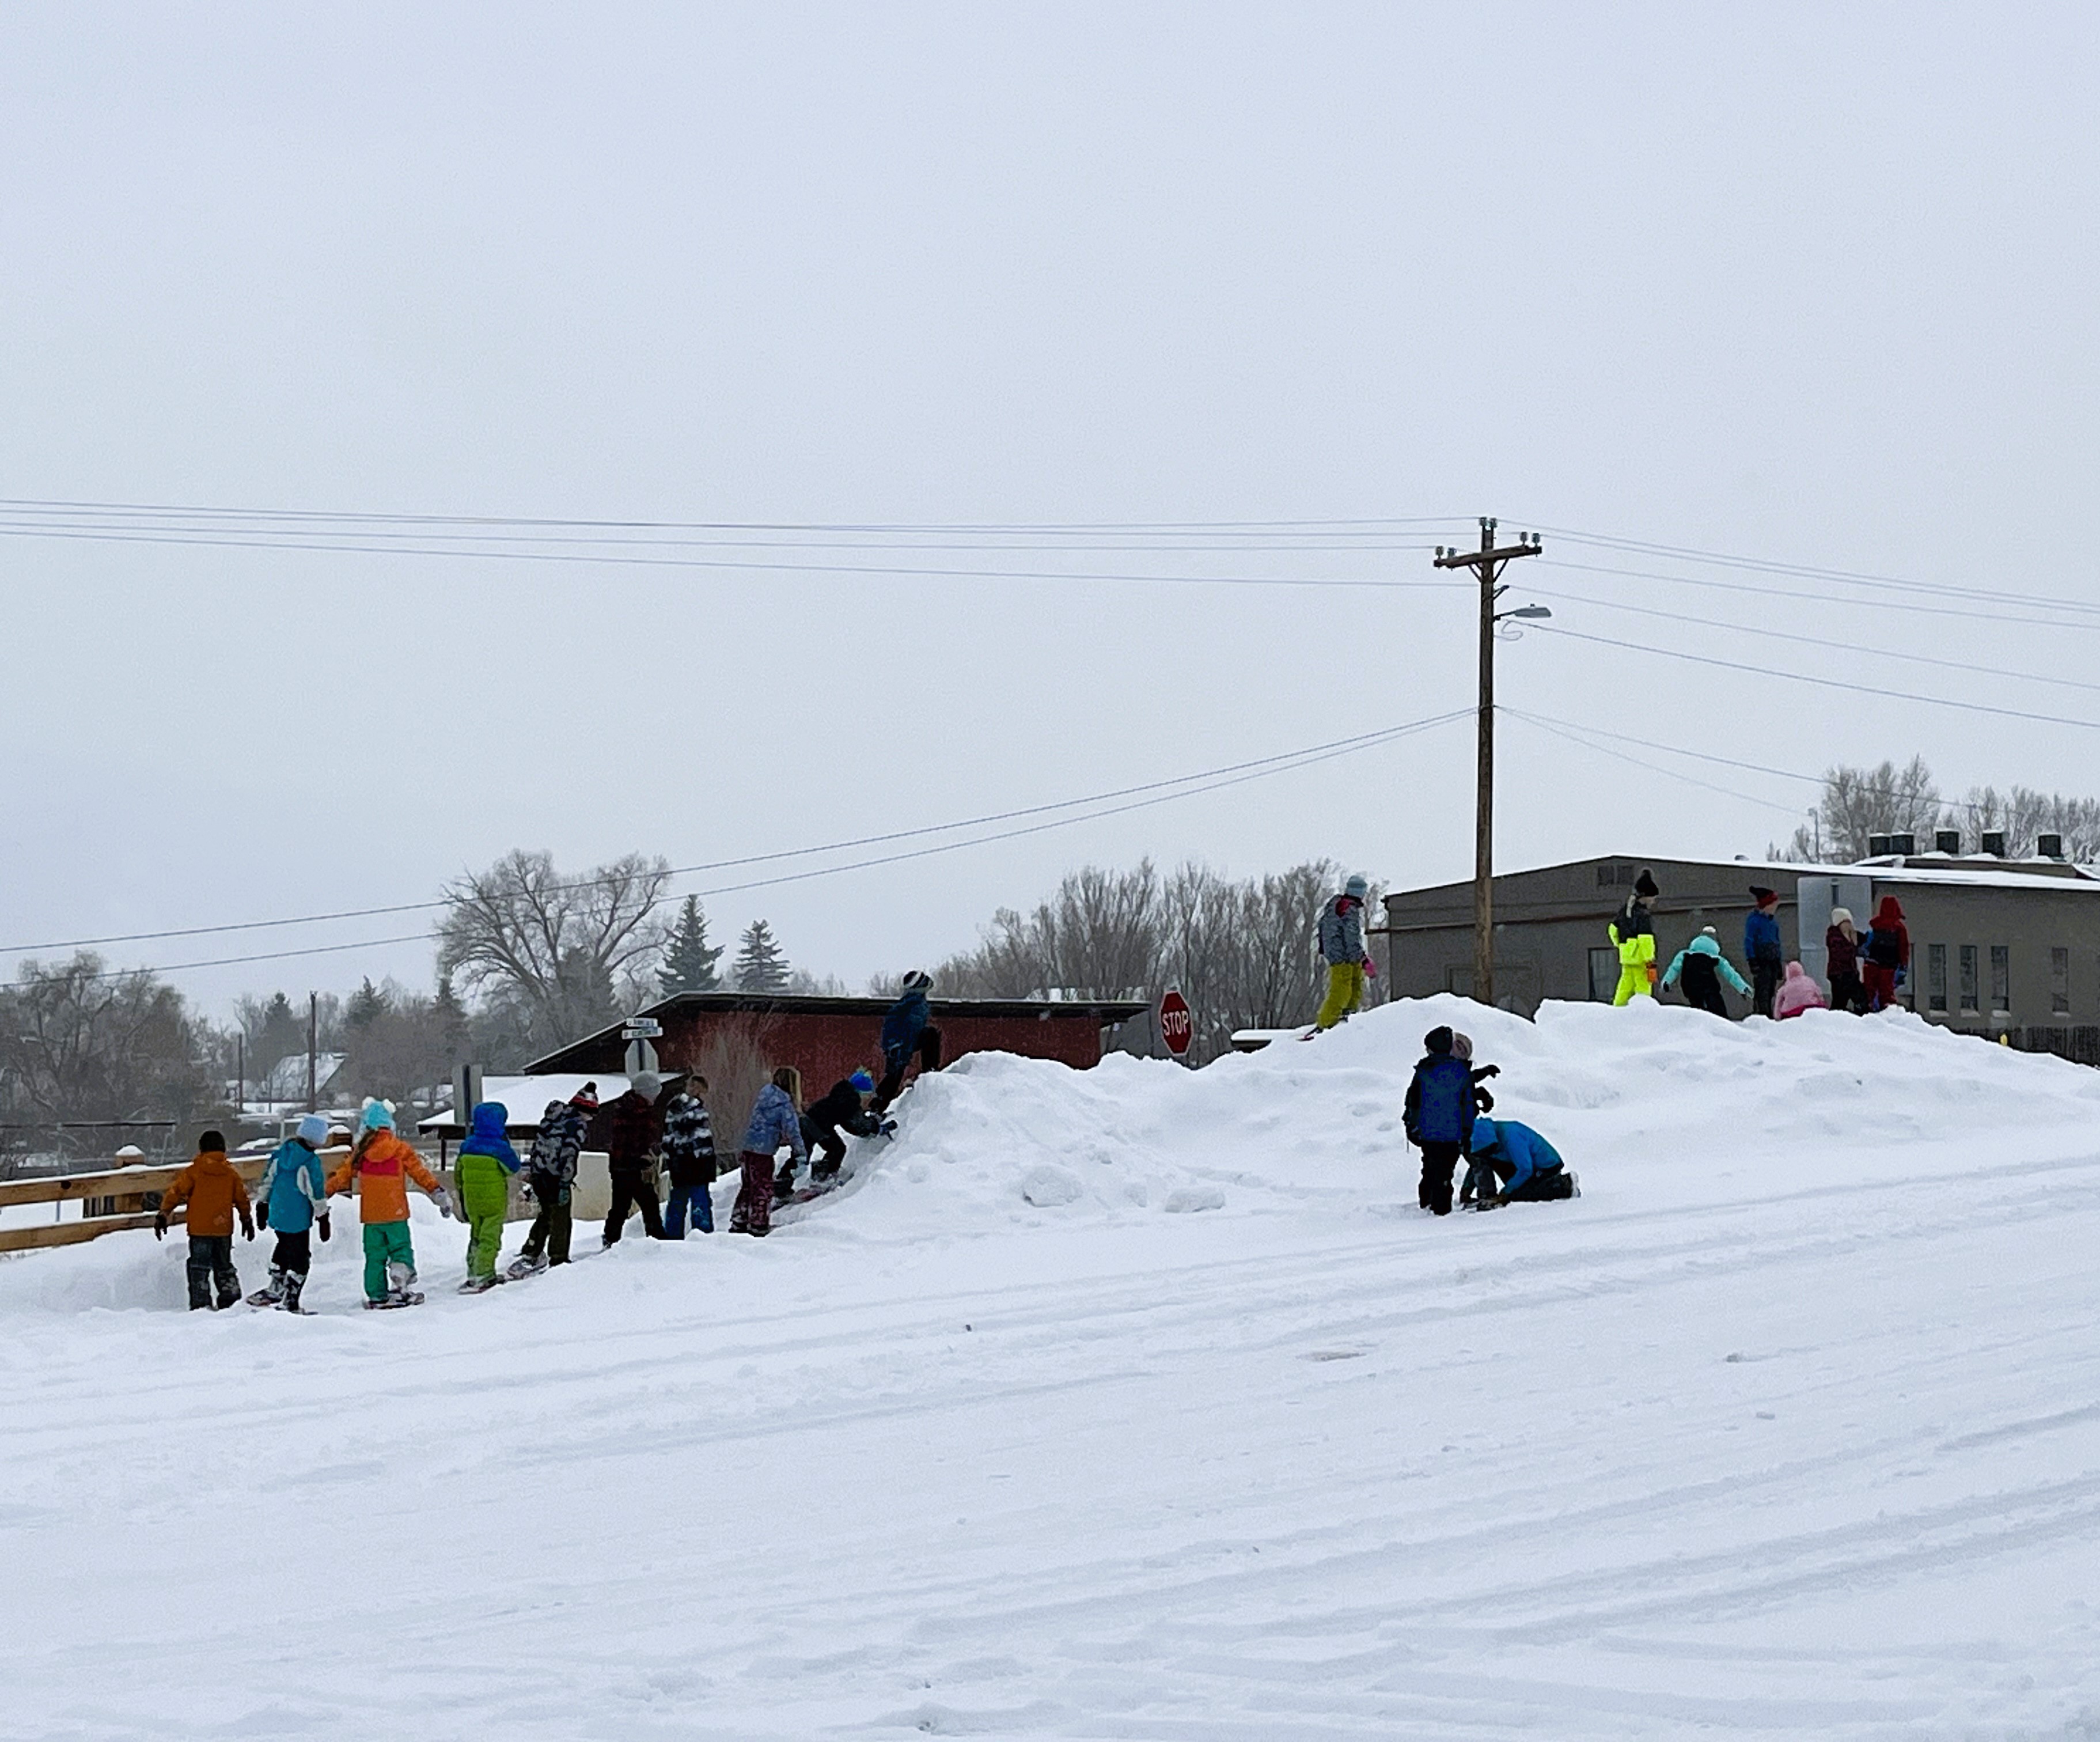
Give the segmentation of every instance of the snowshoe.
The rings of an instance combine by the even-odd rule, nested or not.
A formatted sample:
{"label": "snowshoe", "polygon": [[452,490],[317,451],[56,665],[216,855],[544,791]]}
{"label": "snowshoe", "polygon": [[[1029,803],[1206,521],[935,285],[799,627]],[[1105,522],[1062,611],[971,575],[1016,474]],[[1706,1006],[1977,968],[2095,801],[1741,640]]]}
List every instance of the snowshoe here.
{"label": "snowshoe", "polygon": [[477,1294],[487,1292],[509,1280],[501,1273],[492,1272],[486,1277],[470,1277],[459,1286],[457,1292],[462,1294]]}
{"label": "snowshoe", "polygon": [[271,1308],[280,1305],[282,1297],[277,1287],[273,1285],[247,1296],[245,1304],[259,1308]]}
{"label": "snowshoe", "polygon": [[503,1273],[507,1281],[522,1280],[540,1274],[549,1268],[549,1262],[544,1255],[536,1257],[522,1255],[511,1262]]}
{"label": "snowshoe", "polygon": [[366,1299],[364,1304],[366,1310],[390,1310],[423,1304],[426,1297],[421,1293],[415,1290],[400,1290],[390,1291],[386,1297],[379,1299]]}

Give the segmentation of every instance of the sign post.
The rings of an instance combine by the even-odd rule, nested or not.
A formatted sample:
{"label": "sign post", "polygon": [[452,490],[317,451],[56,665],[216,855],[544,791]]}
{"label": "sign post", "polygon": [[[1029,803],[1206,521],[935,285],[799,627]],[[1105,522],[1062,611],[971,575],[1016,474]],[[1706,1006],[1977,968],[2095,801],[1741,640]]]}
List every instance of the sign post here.
{"label": "sign post", "polygon": [[1160,1036],[1171,1056],[1177,1060],[1185,1059],[1193,1041],[1193,1026],[1190,1007],[1180,990],[1171,987],[1162,995],[1156,1015]]}
{"label": "sign post", "polygon": [[622,1039],[628,1043],[624,1059],[625,1074],[630,1078],[645,1072],[660,1075],[657,1056],[651,1042],[663,1033],[660,1022],[655,1019],[638,1016],[629,1019],[622,1026]]}

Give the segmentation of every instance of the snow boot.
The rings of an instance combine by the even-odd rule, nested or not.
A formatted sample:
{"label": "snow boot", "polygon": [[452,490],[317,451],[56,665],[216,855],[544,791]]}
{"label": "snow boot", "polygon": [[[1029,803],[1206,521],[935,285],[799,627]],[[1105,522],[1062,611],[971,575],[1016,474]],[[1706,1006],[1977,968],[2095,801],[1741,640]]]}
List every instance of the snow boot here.
{"label": "snow boot", "polygon": [[301,1298],[307,1278],[303,1273],[287,1271],[283,1275],[280,1297],[277,1303],[279,1309],[290,1313],[303,1315],[309,1312],[301,1305]]}
{"label": "snow boot", "polygon": [[270,1268],[268,1284],[262,1289],[247,1297],[248,1304],[259,1308],[274,1307],[280,1303],[285,1292],[286,1272],[283,1267],[273,1264]]}

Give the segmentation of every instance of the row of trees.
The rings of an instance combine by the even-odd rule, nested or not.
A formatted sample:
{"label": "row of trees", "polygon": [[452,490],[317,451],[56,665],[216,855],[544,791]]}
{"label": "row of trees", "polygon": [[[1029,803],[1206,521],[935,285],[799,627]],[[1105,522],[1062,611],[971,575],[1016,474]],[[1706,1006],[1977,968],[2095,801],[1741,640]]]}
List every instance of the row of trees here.
{"label": "row of trees", "polygon": [[[665,862],[633,854],[580,875],[563,875],[545,853],[518,852],[447,887],[434,994],[367,979],[349,998],[296,999],[283,992],[240,1000],[236,1025],[219,1029],[191,1011],[179,991],[145,972],[111,972],[89,951],[62,964],[27,963],[0,994],[0,1124],[152,1118],[191,1123],[230,1116],[236,1075],[254,1098],[275,1066],[305,1058],[309,1046],[345,1061],[329,1091],[338,1103],[368,1094],[418,1105],[445,1092],[455,1066],[471,1058],[493,1070],[512,1069],[660,997],[721,987],[723,948],[710,942],[704,910],[695,897],[672,903]],[[1162,875],[1149,860],[1131,871],[1076,871],[1032,911],[999,910],[974,947],[940,966],[942,990],[962,996],[1114,995],[1180,986],[1198,1015],[1198,1060],[1225,1051],[1235,1027],[1290,1025],[1308,1019],[1319,989],[1311,945],[1317,909],[1340,874],[1326,861],[1238,882],[1194,862]],[[765,920],[747,928],[726,977],[738,989],[761,992],[844,992],[840,981],[796,972]]]}
{"label": "row of trees", "polygon": [[1308,862],[1276,875],[1233,881],[1202,863],[1186,863],[1164,877],[1148,859],[1128,871],[1090,867],[1067,875],[1052,896],[1029,911],[1000,909],[974,949],[942,964],[936,974],[941,990],[951,995],[992,997],[1149,995],[1174,984],[1188,996],[1197,1025],[1190,1055],[1200,1064],[1228,1050],[1235,1029],[1289,1027],[1310,1021],[1325,979],[1314,949],[1321,903],[1339,888],[1343,872],[1330,860]]}
{"label": "row of trees", "polygon": [[2100,862],[2100,800],[2039,791],[2016,784],[2002,792],[1994,785],[1971,787],[1961,799],[1945,798],[1924,758],[1914,756],[1902,768],[1886,760],[1876,768],[1838,765],[1826,771],[1814,825],[1802,825],[1773,856],[1793,861],[1846,862],[1868,857],[1871,836],[1908,832],[1926,845],[1936,830],[1957,830],[1970,851],[1985,831],[2004,831],[2010,856],[2032,857],[2040,834],[2060,835],[2066,856],[2079,863]]}

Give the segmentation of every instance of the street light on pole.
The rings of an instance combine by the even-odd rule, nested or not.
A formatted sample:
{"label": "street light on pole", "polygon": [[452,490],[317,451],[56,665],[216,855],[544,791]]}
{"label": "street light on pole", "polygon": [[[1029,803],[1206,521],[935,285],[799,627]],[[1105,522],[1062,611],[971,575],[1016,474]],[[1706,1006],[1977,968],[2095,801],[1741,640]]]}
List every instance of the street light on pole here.
{"label": "street light on pole", "polygon": [[1537,620],[1551,615],[1547,607],[1531,605],[1498,612],[1496,606],[1505,587],[1499,583],[1500,573],[1511,559],[1539,554],[1543,541],[1527,532],[1513,545],[1499,547],[1494,543],[1497,520],[1481,518],[1480,549],[1468,553],[1438,546],[1434,565],[1440,568],[1472,568],[1479,578],[1479,694],[1477,721],[1474,996],[1491,1007],[1494,1003],[1492,895],[1493,742],[1493,646],[1498,624],[1511,619]]}

